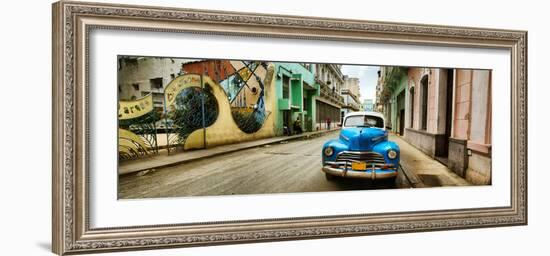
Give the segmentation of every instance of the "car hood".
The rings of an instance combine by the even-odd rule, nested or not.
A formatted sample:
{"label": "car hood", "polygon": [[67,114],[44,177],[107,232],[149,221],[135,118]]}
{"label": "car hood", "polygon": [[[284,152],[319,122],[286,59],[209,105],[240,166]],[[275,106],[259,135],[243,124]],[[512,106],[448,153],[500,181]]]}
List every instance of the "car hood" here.
{"label": "car hood", "polygon": [[387,140],[387,136],[388,134],[386,130],[378,128],[356,127],[352,128],[344,128],[341,132],[341,139],[347,143],[349,150],[371,150],[374,145],[382,141]]}

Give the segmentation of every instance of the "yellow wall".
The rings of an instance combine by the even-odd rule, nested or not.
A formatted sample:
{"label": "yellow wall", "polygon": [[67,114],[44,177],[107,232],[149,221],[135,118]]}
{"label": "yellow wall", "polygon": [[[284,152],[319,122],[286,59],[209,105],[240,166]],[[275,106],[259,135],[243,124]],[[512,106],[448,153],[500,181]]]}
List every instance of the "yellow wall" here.
{"label": "yellow wall", "polygon": [[[204,83],[210,84],[214,95],[218,103],[218,116],[215,123],[205,129],[200,129],[191,133],[187,139],[184,146],[184,150],[193,149],[207,148],[215,146],[241,142],[271,137],[275,135],[275,117],[276,111],[275,96],[275,85],[274,68],[271,63],[268,68],[268,73],[264,82],[265,104],[266,112],[270,113],[266,119],[261,129],[254,133],[250,134],[245,133],[239,129],[232,116],[230,103],[226,94],[221,86],[213,81],[209,77],[203,76]],[[204,132],[206,129],[206,145],[204,145]]]}

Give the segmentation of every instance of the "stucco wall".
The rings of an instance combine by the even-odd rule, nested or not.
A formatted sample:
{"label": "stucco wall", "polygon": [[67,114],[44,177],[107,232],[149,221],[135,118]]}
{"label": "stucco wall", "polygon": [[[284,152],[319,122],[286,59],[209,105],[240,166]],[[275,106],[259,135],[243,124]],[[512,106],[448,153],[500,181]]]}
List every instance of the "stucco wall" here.
{"label": "stucco wall", "polygon": [[[214,123],[205,129],[200,129],[196,130],[190,134],[185,143],[184,148],[186,150],[212,147],[218,145],[236,143],[275,136],[275,117],[274,112],[277,112],[275,108],[275,98],[273,93],[267,93],[265,97],[266,103],[266,112],[272,113],[266,119],[262,127],[256,132],[250,134],[241,131],[235,122],[232,116],[230,103],[225,92],[221,86],[213,81],[209,77],[203,76],[204,82],[210,84],[212,88],[212,92],[217,99],[219,112],[218,117]],[[268,68],[268,74],[265,82],[265,86],[264,90],[268,92],[272,92],[274,83],[273,68],[271,64]],[[206,146],[204,143],[206,137]]]}
{"label": "stucco wall", "polygon": [[470,141],[482,144],[490,144],[490,130],[487,126],[488,118],[489,118],[488,114],[490,111],[490,99],[489,95],[490,71],[484,70],[475,70],[472,75],[472,91],[471,114]]}
{"label": "stucco wall", "polygon": [[456,73],[455,90],[455,106],[454,111],[455,111],[453,123],[453,137],[460,139],[468,139],[469,127],[470,121],[470,111],[471,97],[470,97],[472,82],[472,70],[459,69]]}
{"label": "stucco wall", "polygon": [[432,134],[426,133],[428,132],[407,128],[405,130],[405,140],[410,143],[423,152],[433,157],[435,154],[436,137]]}
{"label": "stucco wall", "polygon": [[428,74],[428,103],[427,120],[428,118],[427,125],[427,131],[430,133],[437,133],[437,114],[438,110],[437,105],[436,89],[439,84],[438,82],[439,78],[439,72],[436,70],[432,70],[431,74]]}
{"label": "stucco wall", "polygon": [[491,158],[479,153],[473,152],[472,153],[468,160],[468,166],[465,177],[468,181],[474,184],[479,185],[484,185],[491,184]]}
{"label": "stucco wall", "polygon": [[465,177],[465,172],[467,168],[468,164],[468,160],[466,144],[466,140],[454,139],[450,139],[449,146],[448,167],[457,174],[462,177]]}

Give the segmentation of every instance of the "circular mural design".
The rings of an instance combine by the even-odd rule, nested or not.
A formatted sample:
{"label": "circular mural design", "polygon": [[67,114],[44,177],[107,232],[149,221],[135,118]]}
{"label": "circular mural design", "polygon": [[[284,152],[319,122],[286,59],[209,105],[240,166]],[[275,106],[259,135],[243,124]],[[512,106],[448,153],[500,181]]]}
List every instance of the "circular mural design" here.
{"label": "circular mural design", "polygon": [[265,107],[265,83],[272,78],[272,73],[268,72],[268,62],[252,61],[216,60],[205,60],[198,62],[194,62],[187,64],[182,67],[183,71],[189,74],[202,74],[207,76],[217,83],[224,91],[230,104],[231,111],[234,122],[240,130],[246,133],[254,133],[261,129],[270,113]]}
{"label": "circular mural design", "polygon": [[[197,87],[190,87],[183,90],[177,95],[173,115],[174,127],[181,143],[183,143],[188,136],[194,131],[203,128],[205,128],[213,124],[217,118],[219,113],[218,104],[210,86],[206,85],[204,89]],[[203,110],[203,105],[204,107],[204,113]]]}
{"label": "circular mural design", "polygon": [[250,109],[241,109],[233,108],[231,112],[234,120],[237,125],[243,132],[248,133],[253,133],[257,131],[262,127],[265,120],[266,116],[264,111],[259,111],[256,109],[254,110]]}

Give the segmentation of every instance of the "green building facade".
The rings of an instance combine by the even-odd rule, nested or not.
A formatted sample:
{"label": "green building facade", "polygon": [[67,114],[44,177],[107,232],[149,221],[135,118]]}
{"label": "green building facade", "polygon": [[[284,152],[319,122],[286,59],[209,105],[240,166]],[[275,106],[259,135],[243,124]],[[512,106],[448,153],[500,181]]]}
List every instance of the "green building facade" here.
{"label": "green building facade", "polygon": [[399,81],[397,85],[393,91],[390,98],[391,110],[391,130],[396,133],[403,135],[404,130],[405,116],[405,90],[407,86],[408,81],[407,76],[402,75],[404,76],[400,76]]}
{"label": "green building facade", "polygon": [[284,132],[283,128],[285,124],[292,130],[294,122],[299,119],[303,131],[313,131],[315,126],[315,102],[314,97],[319,95],[319,85],[315,83],[315,65],[302,64],[298,63],[282,63],[278,62],[274,64],[274,72],[276,76],[275,87],[277,110],[275,114],[275,133],[281,136]]}
{"label": "green building facade", "polygon": [[383,113],[386,118],[386,126],[391,127],[390,131],[403,135],[405,127],[404,123],[405,123],[406,90],[408,83],[407,69],[402,67],[382,67],[381,69],[383,89],[380,95],[379,102],[384,106]]}

